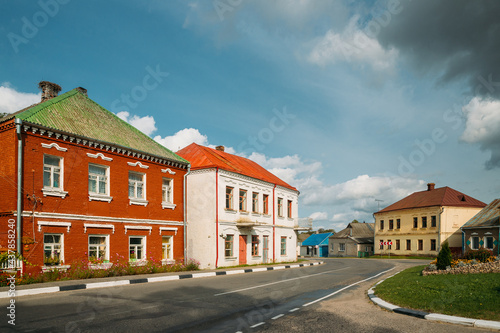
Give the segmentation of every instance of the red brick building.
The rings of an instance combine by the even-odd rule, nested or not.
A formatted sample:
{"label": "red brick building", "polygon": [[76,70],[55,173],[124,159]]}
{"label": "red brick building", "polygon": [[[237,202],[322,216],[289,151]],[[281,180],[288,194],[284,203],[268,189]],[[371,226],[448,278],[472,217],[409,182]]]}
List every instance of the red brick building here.
{"label": "red brick building", "polygon": [[[77,260],[86,259],[99,259],[105,262],[121,257],[134,261],[149,258],[168,260],[181,260],[184,256],[184,203],[183,186],[189,163],[88,98],[85,88],[76,88],[57,97],[61,89],[58,85],[44,81],[39,84],[43,94],[41,102],[0,119],[0,144],[3,148],[0,169],[0,248],[18,248],[26,261],[36,265],[68,265]],[[23,212],[18,219],[18,211]]]}

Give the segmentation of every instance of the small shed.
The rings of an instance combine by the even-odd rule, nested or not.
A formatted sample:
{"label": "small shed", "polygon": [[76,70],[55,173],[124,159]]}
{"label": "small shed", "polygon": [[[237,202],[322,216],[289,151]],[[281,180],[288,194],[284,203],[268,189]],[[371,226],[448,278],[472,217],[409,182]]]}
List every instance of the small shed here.
{"label": "small shed", "polygon": [[302,242],[301,251],[301,256],[322,257],[328,257],[328,241],[330,236],[334,234],[332,231],[327,233],[319,233],[313,234],[306,239]]}
{"label": "small shed", "polygon": [[500,240],[500,199],[496,199],[485,207],[461,227],[462,231],[462,249],[463,253],[472,250],[486,249],[492,251],[493,255],[500,255],[500,248],[499,244]]}
{"label": "small shed", "polygon": [[363,256],[372,255],[374,252],[374,240],[375,232],[374,223],[349,223],[346,228],[329,237],[329,256],[343,257],[348,256],[354,257],[355,256]]}

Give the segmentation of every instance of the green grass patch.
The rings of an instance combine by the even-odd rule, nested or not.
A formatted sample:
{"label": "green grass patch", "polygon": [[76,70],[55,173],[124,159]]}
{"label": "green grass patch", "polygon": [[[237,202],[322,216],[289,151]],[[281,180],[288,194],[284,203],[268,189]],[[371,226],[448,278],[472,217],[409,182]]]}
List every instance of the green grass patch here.
{"label": "green grass patch", "polygon": [[499,309],[500,299],[500,273],[479,274],[435,275],[424,276],[420,273],[427,266],[416,266],[403,271],[379,284],[375,290],[376,295],[386,301],[399,306],[429,312],[458,316],[479,319],[500,321],[500,313]]}

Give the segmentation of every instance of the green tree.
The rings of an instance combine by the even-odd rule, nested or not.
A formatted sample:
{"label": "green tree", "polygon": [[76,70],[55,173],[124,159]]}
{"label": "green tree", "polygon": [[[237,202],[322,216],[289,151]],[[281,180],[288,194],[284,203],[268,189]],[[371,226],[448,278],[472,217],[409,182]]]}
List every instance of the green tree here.
{"label": "green tree", "polygon": [[442,270],[446,269],[447,266],[451,266],[452,256],[451,250],[450,250],[448,242],[447,241],[443,243],[440,251],[437,258],[437,263],[436,265],[438,269]]}
{"label": "green tree", "polygon": [[350,223],[359,223],[359,221],[355,219]]}

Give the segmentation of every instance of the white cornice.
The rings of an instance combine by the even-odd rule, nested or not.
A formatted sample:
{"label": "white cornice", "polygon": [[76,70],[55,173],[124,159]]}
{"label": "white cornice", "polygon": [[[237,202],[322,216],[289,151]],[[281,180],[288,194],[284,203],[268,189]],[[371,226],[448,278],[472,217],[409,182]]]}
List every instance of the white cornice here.
{"label": "white cornice", "polygon": [[127,234],[128,229],[133,230],[145,230],[149,231],[150,236],[151,235],[152,227],[150,226],[140,226],[126,225],[124,226],[125,230],[125,234]]}
{"label": "white cornice", "polygon": [[101,153],[94,154],[90,153],[87,153],[87,156],[92,158],[96,158],[100,157],[103,160],[108,161],[112,161],[113,159],[114,158],[106,157]]}
{"label": "white cornice", "polygon": [[145,165],[138,161],[134,163],[132,162],[128,162],[126,163],[130,166],[139,166],[140,168],[147,169],[150,167],[146,165]]}
{"label": "white cornice", "polygon": [[175,231],[175,235],[177,235],[178,228],[176,227],[159,227],[160,236],[162,231]]}
{"label": "white cornice", "polygon": [[161,171],[162,173],[166,173],[169,172],[167,173],[174,175],[172,174],[176,174],[177,173],[173,171],[169,168],[165,168],[167,169],[162,169]]}
{"label": "white cornice", "polygon": [[71,222],[61,222],[43,221],[39,221],[37,222],[38,226],[38,232],[41,232],[41,228],[42,226],[55,227],[66,227],[67,229],[67,231],[68,233],[72,224]]}
{"label": "white cornice", "polygon": [[69,149],[62,147],[61,147],[56,143],[47,144],[45,143],[41,143],[41,146],[44,148],[49,148],[47,149],[55,148],[59,151],[65,152]]}
{"label": "white cornice", "polygon": [[[150,224],[163,225],[167,224],[174,225],[178,225],[182,226],[184,222],[180,221],[157,220],[145,219],[123,218],[100,216],[95,216],[72,214],[53,213],[47,212],[35,212],[34,216],[37,218],[55,219],[74,220],[92,221],[109,222],[125,223],[138,224]],[[31,217],[33,212],[29,211],[24,211],[22,214],[23,217]],[[14,214],[15,216],[18,214]]]}
{"label": "white cornice", "polygon": [[89,228],[108,228],[113,230],[113,235],[115,232],[115,226],[110,224],[100,224],[84,223],[84,233],[86,233],[88,227]]}

